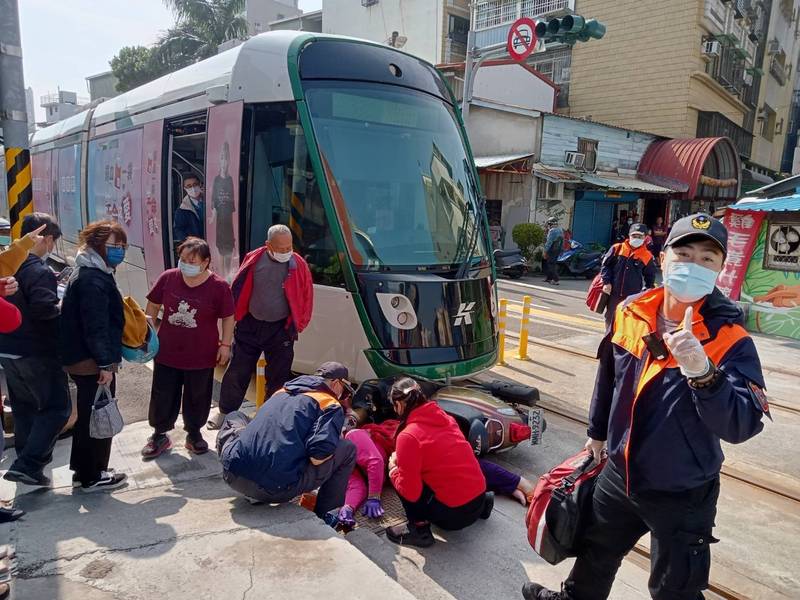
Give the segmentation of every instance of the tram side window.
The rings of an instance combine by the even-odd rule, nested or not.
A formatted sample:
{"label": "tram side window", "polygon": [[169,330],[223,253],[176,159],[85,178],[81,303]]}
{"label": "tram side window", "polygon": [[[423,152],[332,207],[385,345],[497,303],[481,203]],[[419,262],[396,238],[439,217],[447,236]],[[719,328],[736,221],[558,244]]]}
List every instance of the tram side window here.
{"label": "tram side window", "polygon": [[318,182],[309,158],[305,139],[293,105],[288,103],[257,107],[255,115],[252,173],[249,251],[263,244],[268,226],[280,223],[288,225],[292,230],[296,249],[308,262],[315,284],[344,287],[344,280],[336,246],[323,207]]}

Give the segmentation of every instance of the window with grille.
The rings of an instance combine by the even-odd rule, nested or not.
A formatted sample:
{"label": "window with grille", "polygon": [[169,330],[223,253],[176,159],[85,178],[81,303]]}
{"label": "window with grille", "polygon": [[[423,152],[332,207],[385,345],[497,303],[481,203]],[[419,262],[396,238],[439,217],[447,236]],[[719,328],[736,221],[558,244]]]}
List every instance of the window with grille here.
{"label": "window with grille", "polygon": [[521,16],[535,17],[541,15],[569,8],[570,8],[570,0],[522,0],[521,5]]}
{"label": "window with grille", "polygon": [[584,169],[591,172],[596,170],[598,141],[589,139],[579,138],[578,141],[577,151],[585,155],[584,164]]}
{"label": "window with grille", "polygon": [[560,200],[560,184],[541,178],[537,178],[537,198],[540,200]]}

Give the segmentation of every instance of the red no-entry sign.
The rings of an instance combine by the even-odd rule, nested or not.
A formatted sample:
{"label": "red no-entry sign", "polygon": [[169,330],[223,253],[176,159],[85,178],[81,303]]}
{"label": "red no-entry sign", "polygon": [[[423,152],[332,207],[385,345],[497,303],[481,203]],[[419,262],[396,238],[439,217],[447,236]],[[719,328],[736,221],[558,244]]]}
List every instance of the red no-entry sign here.
{"label": "red no-entry sign", "polygon": [[508,34],[507,43],[507,49],[510,56],[517,61],[523,61],[532,53],[536,45],[537,40],[535,30],[536,24],[533,19],[526,17],[522,17],[514,22],[511,26]]}

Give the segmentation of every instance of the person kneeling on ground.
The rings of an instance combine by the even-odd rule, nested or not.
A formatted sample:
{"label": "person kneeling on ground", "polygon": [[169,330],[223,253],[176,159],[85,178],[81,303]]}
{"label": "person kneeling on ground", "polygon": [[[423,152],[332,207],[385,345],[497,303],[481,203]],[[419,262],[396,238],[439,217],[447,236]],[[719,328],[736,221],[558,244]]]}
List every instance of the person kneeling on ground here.
{"label": "person kneeling on ground", "polygon": [[[339,512],[339,522],[346,527],[354,527],[356,523],[356,511],[363,506],[362,514],[372,519],[380,519],[384,513],[381,497],[385,476],[387,459],[396,449],[396,431],[400,421],[394,419],[388,419],[379,424],[371,423],[359,428],[347,430],[345,438],[353,443],[357,450],[356,466],[349,479],[344,505]],[[478,459],[479,466],[485,478],[487,489],[494,493],[509,496],[526,507],[535,487],[532,482],[488,460]]]}
{"label": "person kneeling on ground", "polygon": [[401,419],[396,433],[396,450],[389,459],[389,476],[400,497],[408,519],[408,526],[389,527],[386,531],[388,540],[398,544],[429,548],[435,541],[430,528],[432,523],[446,530],[460,530],[472,524],[479,518],[488,519],[493,508],[494,494],[487,491],[486,481],[469,442],[465,439],[455,420],[444,412],[435,402],[429,401],[418,384],[411,378],[402,378],[392,386],[390,397],[394,410]]}
{"label": "person kneeling on ground", "polygon": [[345,414],[340,402],[351,393],[347,368],[337,362],[328,362],[321,365],[314,376],[300,376],[288,382],[270,398],[251,422],[240,410],[227,414],[217,438],[217,448],[223,467],[223,478],[232,489],[255,501],[273,503],[285,503],[301,494],[319,488],[314,512],[327,523],[334,524],[335,516],[327,514],[343,505],[349,477],[355,464],[356,450],[352,443],[341,438]]}

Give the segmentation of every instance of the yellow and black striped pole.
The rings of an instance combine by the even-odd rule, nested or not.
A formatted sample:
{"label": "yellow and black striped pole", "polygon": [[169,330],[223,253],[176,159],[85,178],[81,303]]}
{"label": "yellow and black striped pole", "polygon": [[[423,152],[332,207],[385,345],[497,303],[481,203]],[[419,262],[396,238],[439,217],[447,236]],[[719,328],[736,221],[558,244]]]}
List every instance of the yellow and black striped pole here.
{"label": "yellow and black striped pole", "polygon": [[33,212],[33,201],[30,154],[29,150],[20,148],[7,148],[5,152],[6,178],[8,197],[9,217],[11,229],[11,239],[19,239],[23,217]]}

